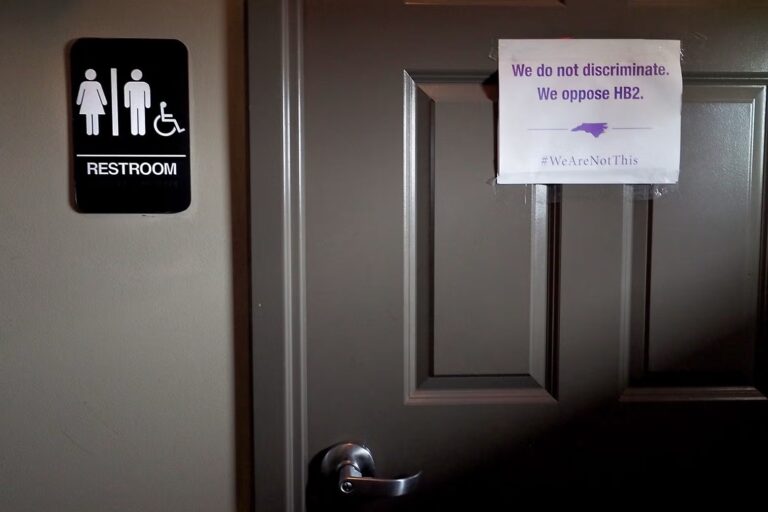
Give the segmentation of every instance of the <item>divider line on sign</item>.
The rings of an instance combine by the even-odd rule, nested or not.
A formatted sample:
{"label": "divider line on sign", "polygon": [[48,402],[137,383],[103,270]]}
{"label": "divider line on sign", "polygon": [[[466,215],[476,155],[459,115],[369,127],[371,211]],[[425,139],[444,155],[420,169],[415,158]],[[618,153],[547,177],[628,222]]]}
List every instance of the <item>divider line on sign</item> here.
{"label": "divider line on sign", "polygon": [[117,68],[111,68],[111,100],[112,122],[112,136],[119,136],[118,102],[117,79]]}

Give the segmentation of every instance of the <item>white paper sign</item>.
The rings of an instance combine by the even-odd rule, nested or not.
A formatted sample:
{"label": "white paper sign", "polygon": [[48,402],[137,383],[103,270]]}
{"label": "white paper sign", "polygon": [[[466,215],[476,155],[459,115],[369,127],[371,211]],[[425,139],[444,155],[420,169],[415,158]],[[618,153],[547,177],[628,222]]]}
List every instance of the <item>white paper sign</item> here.
{"label": "white paper sign", "polygon": [[503,184],[530,183],[677,183],[679,174],[682,80],[680,64],[680,41],[667,40],[503,40],[499,41],[499,166],[497,182]]}

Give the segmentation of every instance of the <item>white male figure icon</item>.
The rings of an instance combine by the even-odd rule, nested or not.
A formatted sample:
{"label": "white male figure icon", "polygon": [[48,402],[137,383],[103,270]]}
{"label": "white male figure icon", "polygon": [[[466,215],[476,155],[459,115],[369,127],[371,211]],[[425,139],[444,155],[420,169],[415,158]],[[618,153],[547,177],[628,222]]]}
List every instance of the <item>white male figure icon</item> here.
{"label": "white male figure icon", "polygon": [[130,109],[131,131],[131,135],[145,135],[146,131],[145,112],[151,105],[151,100],[150,87],[146,82],[140,81],[143,75],[139,69],[134,69],[131,73],[131,77],[133,81],[127,82],[124,87],[124,107]]}

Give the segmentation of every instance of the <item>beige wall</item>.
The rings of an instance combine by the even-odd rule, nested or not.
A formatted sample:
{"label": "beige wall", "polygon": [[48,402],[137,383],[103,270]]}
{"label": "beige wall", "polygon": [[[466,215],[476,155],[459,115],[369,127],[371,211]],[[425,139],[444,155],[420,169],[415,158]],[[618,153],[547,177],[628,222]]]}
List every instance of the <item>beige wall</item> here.
{"label": "beige wall", "polygon": [[[236,510],[238,478],[247,483],[248,442],[238,441],[247,438],[247,341],[244,110],[242,0],[5,0],[0,3],[0,508],[3,512],[206,511]],[[187,211],[174,215],[81,215],[71,207],[66,51],[68,42],[83,36],[178,38],[189,48],[192,152],[192,205]]]}

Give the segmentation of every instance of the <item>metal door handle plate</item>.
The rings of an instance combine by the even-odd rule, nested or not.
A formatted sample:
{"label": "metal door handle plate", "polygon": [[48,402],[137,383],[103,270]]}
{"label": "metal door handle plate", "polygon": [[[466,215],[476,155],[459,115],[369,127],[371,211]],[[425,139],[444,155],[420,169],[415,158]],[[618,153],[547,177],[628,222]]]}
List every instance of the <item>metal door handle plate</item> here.
{"label": "metal door handle plate", "polygon": [[341,443],[332,447],[324,456],[321,465],[322,474],[330,480],[337,476],[338,490],[343,494],[348,495],[352,494],[369,497],[389,497],[400,496],[410,493],[417,485],[421,477],[421,472],[404,478],[390,479],[375,478],[375,468],[372,454],[368,448],[362,445],[354,443]]}

